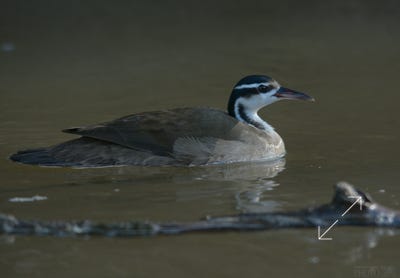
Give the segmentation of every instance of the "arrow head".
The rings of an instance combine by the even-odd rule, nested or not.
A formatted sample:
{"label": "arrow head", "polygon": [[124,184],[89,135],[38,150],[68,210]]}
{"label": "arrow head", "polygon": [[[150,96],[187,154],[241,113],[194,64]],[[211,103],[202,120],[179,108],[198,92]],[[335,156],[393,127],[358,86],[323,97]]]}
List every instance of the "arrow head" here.
{"label": "arrow head", "polygon": [[355,198],[356,200],[354,203],[354,204],[358,202],[359,202],[360,206],[360,210],[362,210],[363,202],[363,198],[360,196],[349,196],[349,198]]}
{"label": "arrow head", "polygon": [[362,210],[363,202],[362,196],[361,198],[360,196],[358,200],[360,204],[360,212]]}
{"label": "arrow head", "polygon": [[318,226],[318,240],[332,240],[332,238],[325,238],[323,237],[327,232],[329,229],[326,231],[321,235],[320,229],[321,230],[320,226]]}

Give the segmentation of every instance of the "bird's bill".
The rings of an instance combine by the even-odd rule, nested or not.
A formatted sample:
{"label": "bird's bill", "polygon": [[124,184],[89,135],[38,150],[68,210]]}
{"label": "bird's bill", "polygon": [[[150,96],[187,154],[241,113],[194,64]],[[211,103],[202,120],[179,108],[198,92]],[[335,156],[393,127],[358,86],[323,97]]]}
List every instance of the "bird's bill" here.
{"label": "bird's bill", "polygon": [[315,100],[314,98],[304,93],[303,93],[289,89],[284,87],[280,87],[280,89],[273,95],[278,98],[285,99],[301,100],[314,102]]}

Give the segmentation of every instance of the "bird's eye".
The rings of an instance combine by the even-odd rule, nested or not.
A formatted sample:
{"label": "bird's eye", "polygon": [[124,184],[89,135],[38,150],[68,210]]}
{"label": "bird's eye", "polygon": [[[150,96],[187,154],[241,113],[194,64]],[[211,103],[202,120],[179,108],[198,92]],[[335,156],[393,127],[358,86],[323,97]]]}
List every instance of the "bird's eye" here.
{"label": "bird's eye", "polygon": [[271,90],[271,86],[260,85],[258,88],[258,91],[264,93],[265,93]]}

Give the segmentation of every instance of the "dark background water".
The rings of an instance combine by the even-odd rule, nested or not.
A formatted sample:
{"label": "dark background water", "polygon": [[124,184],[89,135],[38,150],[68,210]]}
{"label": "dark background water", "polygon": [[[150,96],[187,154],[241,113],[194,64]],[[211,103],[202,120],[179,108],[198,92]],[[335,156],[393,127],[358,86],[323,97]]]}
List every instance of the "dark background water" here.
{"label": "dark background water", "polygon": [[[399,209],[399,131],[400,9],[399,1],[201,1],[185,2],[115,1],[2,1],[0,6],[0,211],[31,219],[92,219],[106,221],[133,219],[170,220],[194,220],[206,215],[230,214],[245,210],[267,211],[280,209],[288,210],[330,201],[333,185],[338,180],[346,180],[371,193],[380,203]],[[378,271],[379,277],[400,277],[398,237],[394,231],[369,228],[334,228],[331,233],[332,241],[317,241],[315,229],[274,231],[250,233],[196,234],[174,237],[148,238],[137,239],[2,237],[0,244],[0,268],[2,277],[72,277],[245,277],[368,277],[362,271]],[[23,166],[9,162],[6,156],[20,149],[50,145],[74,137],[58,131],[63,128],[105,121],[135,112],[181,106],[206,105],[224,109],[233,83],[247,74],[267,74],[278,80],[282,85],[308,93],[317,99],[316,103],[281,102],[263,110],[261,114],[284,138],[288,152],[283,172],[257,165],[195,168],[164,168],[64,169]],[[48,200],[26,203],[8,202],[11,197],[30,197],[35,195],[46,196]]]}

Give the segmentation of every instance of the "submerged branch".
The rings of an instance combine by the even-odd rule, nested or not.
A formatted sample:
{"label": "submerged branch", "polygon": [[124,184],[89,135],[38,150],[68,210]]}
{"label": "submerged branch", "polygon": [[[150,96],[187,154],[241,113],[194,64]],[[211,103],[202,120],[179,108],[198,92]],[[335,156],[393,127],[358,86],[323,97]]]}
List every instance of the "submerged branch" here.
{"label": "submerged branch", "polygon": [[[400,227],[400,212],[387,208],[376,203],[365,193],[356,189],[351,185],[345,182],[339,182],[335,187],[335,193],[331,203],[315,207],[289,212],[251,213],[217,217],[212,217],[194,222],[177,223],[156,223],[144,221],[132,221],[113,223],[98,223],[87,220],[81,221],[50,221],[20,220],[11,215],[0,214],[0,234],[52,236],[78,236],[87,235],[113,237],[124,237],[166,235],[179,234],[189,232],[214,231],[255,231],[272,229],[329,226],[336,220],[340,218],[337,225],[371,226]],[[342,213],[352,205],[357,197],[362,199],[362,207],[357,206],[351,207],[346,215],[342,217]]]}

